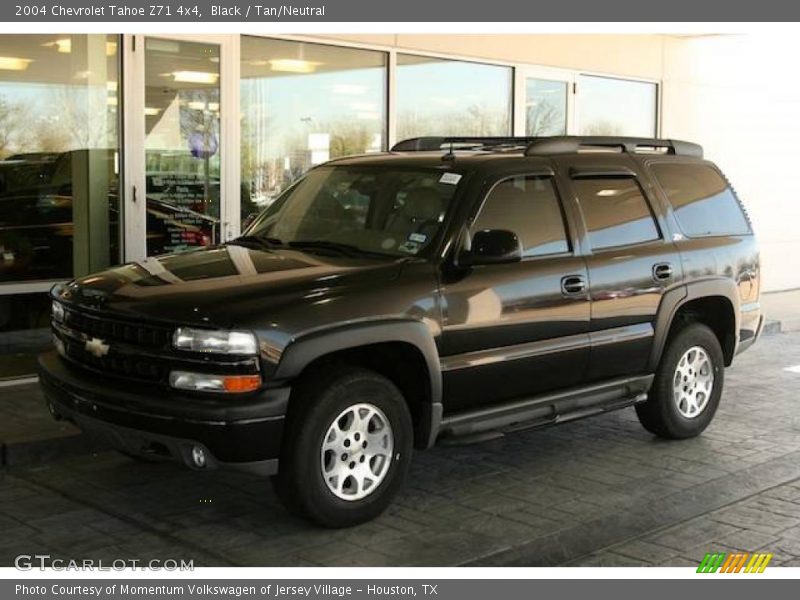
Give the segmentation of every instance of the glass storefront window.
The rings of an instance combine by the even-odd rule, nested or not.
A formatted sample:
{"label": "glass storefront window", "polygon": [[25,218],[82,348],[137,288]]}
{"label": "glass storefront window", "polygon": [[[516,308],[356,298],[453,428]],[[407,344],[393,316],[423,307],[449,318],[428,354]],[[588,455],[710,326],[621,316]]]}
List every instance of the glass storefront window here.
{"label": "glass storefront window", "polygon": [[578,82],[578,93],[577,97],[580,134],[587,135],[655,137],[656,133],[657,97],[657,84],[648,82],[635,81],[596,76],[580,75]]}
{"label": "glass storefront window", "polygon": [[398,53],[396,78],[397,118],[397,139],[433,135],[503,136],[511,134],[512,79],[513,69],[509,67],[466,62]]}
{"label": "glass storefront window", "polygon": [[[43,292],[49,281],[71,279],[119,262],[121,217],[118,200],[120,163],[118,123],[121,106],[119,95],[119,36],[98,34],[0,35],[0,220],[0,379],[34,372],[36,354],[49,346],[49,296]],[[25,293],[26,287],[36,292]]]}
{"label": "glass storefront window", "polygon": [[568,83],[563,81],[554,81],[530,77],[525,79],[525,96],[526,136],[546,136],[565,135],[567,131],[567,97]]}
{"label": "glass storefront window", "polygon": [[386,146],[386,102],[387,54],[383,52],[300,42],[243,36],[241,40],[241,80],[240,84],[242,192],[242,211],[243,227],[254,214],[271,203],[288,184],[311,167],[336,157],[384,150]]}
{"label": "glass storefront window", "polygon": [[0,114],[0,283],[63,279],[92,272],[118,260],[120,217],[118,203],[119,175],[118,116],[118,36],[53,34],[49,35],[0,35]]}
{"label": "glass storefront window", "polygon": [[220,204],[220,52],[219,45],[147,37],[145,48],[145,156],[147,208],[147,255],[156,255],[199,246],[208,246],[219,241]]}

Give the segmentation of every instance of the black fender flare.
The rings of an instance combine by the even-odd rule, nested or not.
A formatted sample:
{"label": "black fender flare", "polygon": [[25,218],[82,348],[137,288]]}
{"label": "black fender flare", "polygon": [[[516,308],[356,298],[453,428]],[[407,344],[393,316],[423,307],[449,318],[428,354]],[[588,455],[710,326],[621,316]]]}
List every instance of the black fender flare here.
{"label": "black fender flare", "polygon": [[442,377],[438,351],[434,338],[429,329],[422,321],[397,319],[386,321],[355,323],[315,331],[299,336],[290,342],[283,352],[274,374],[275,379],[290,380],[299,375],[313,361],[335,352],[379,343],[396,342],[406,343],[415,347],[421,354],[427,367],[430,402],[422,402],[422,422],[418,424],[422,446],[429,447],[435,442],[443,414],[442,395]]}
{"label": "black fender flare", "polygon": [[738,334],[740,319],[740,305],[737,287],[732,279],[725,277],[714,277],[687,283],[669,290],[664,294],[660,303],[654,326],[654,338],[650,356],[648,362],[648,372],[654,372],[658,367],[668,336],[676,315],[682,306],[693,300],[708,297],[723,297],[730,301],[733,310],[735,327],[734,334],[735,343],[738,343]]}

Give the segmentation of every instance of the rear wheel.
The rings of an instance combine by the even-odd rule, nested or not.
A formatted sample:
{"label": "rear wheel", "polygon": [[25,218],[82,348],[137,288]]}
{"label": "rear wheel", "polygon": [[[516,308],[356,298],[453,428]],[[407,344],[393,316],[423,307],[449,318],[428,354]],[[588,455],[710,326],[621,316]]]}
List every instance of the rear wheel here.
{"label": "rear wheel", "polygon": [[365,369],[339,366],[317,372],[306,382],[301,383],[287,419],[279,473],[273,480],[279,496],[287,508],[324,526],[333,527],[351,526],[374,518],[388,506],[404,482],[412,454],[413,432],[410,414],[404,398],[395,385],[385,377]]}
{"label": "rear wheel", "polygon": [[671,337],[662,357],[648,400],[636,406],[637,415],[641,423],[649,431],[664,438],[679,439],[697,436],[709,425],[718,407],[724,383],[724,358],[718,339],[711,329],[701,323],[689,323]]}

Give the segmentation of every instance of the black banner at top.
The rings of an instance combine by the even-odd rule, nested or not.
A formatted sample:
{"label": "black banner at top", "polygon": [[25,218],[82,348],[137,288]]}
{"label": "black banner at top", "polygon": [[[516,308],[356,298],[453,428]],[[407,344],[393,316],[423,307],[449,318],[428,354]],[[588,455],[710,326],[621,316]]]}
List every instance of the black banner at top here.
{"label": "black banner at top", "polygon": [[800,3],[784,0],[762,0],[758,2],[745,2],[741,0],[573,0],[569,2],[554,2],[550,0],[343,0],[299,0],[295,3],[284,3],[264,0],[99,0],[4,0],[0,5],[0,19],[5,22],[174,22],[178,23],[223,22],[257,23],[262,22],[585,22],[702,22],[793,21],[800,20]]}

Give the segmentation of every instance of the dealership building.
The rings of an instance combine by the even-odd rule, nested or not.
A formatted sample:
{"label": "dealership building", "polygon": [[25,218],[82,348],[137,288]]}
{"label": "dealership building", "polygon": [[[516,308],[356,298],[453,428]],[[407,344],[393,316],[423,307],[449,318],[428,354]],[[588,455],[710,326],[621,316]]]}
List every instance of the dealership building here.
{"label": "dealership building", "polygon": [[324,36],[31,34],[0,36],[0,379],[31,374],[35,353],[48,344],[49,288],[54,284],[122,262],[230,240],[290,182],[315,164],[349,154],[385,151],[401,139],[425,135],[538,136],[572,134],[678,138],[700,143],[727,174],[749,211],[762,246],[763,292],[800,287],[800,270],[793,268],[800,249],[800,207],[788,176],[796,170],[800,86],[785,73],[774,57],[796,55],[800,44],[787,39],[729,35],[328,35]]}

